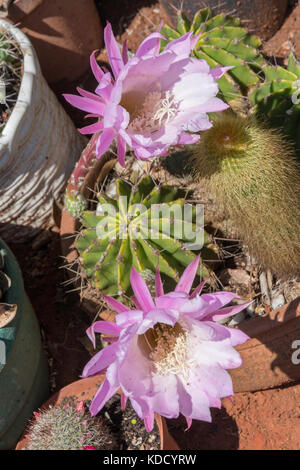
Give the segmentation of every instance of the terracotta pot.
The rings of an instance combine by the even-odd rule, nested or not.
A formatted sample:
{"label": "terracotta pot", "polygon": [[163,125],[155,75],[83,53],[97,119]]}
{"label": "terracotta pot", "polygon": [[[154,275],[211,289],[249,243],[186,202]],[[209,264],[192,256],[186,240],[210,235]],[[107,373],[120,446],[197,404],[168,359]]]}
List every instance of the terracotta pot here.
{"label": "terracotta pot", "polygon": [[168,16],[170,24],[176,27],[176,10],[174,6],[179,9],[183,7],[183,11],[190,20],[199,9],[210,7],[216,15],[220,13],[230,14],[244,20],[249,30],[254,30],[262,39],[266,40],[274,35],[283,23],[288,4],[288,0],[254,0],[250,1],[244,0],[223,0],[219,2],[215,0],[185,0],[182,4],[182,0],[176,0],[172,2],[168,0],[159,0]]}
{"label": "terracotta pot", "polygon": [[[78,401],[85,400],[92,400],[105,377],[105,375],[100,375],[98,376],[90,377],[85,379],[79,380],[70,384],[63,388],[46,402],[42,407],[42,409],[47,409],[49,405],[54,406],[60,404],[65,397],[74,397],[78,398]],[[160,450],[180,450],[177,444],[169,433],[165,419],[159,415],[155,414],[155,420],[159,430],[160,438]],[[27,444],[26,429],[15,450],[23,450]],[[121,394],[120,390],[118,393]]]}
{"label": "terracotta pot", "polygon": [[[243,330],[252,339],[237,348],[243,358],[243,364],[241,368],[230,371],[233,381],[235,392],[247,392],[267,389],[295,382],[300,379],[300,366],[292,363],[292,355],[294,351],[291,346],[295,340],[300,339],[300,298],[279,309],[275,310],[264,316],[250,319],[239,324],[239,328]],[[66,264],[76,263],[78,253],[74,246],[75,234],[78,230],[78,222],[69,215],[67,211],[63,210],[60,229],[62,254],[66,257]],[[84,287],[81,292],[82,309],[87,313],[92,322],[99,313],[102,319],[114,321],[114,315],[103,308],[102,296]],[[92,169],[87,175],[83,186],[85,190],[92,187],[99,173],[101,182],[110,170],[114,162],[107,153],[99,162],[96,170]],[[72,273],[70,277],[75,277]]]}
{"label": "terracotta pot", "polygon": [[241,354],[243,361],[242,367],[229,371],[232,377],[235,392],[245,392],[263,390],[289,384],[300,380],[300,364],[293,364],[292,357],[295,352],[295,341],[300,340],[300,296],[292,302],[262,317],[258,317],[247,320],[239,324],[239,328],[247,334],[252,339],[241,345],[236,348]]}
{"label": "terracotta pot", "polygon": [[75,80],[82,76],[89,68],[89,58],[91,51],[102,48],[103,42],[103,32],[94,0],[16,0],[9,5],[5,18],[18,25],[30,38],[37,52],[45,78],[52,84],[64,79]]}

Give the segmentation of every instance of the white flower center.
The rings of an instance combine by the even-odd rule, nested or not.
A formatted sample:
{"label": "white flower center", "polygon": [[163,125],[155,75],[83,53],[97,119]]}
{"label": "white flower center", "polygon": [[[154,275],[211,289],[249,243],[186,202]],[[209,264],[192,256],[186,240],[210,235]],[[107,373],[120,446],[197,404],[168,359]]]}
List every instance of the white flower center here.
{"label": "white flower center", "polygon": [[153,363],[155,371],[154,374],[165,375],[169,374],[180,375],[187,383],[189,378],[189,372],[191,368],[196,365],[196,361],[194,360],[190,350],[191,343],[189,331],[187,330],[182,322],[177,322],[174,327],[164,324],[159,323],[154,326],[154,328],[148,330],[142,337],[143,346],[146,351],[148,356]]}
{"label": "white flower center", "polygon": [[152,133],[157,131],[161,126],[166,124],[176,115],[178,107],[178,102],[171,95],[170,91],[163,93],[159,91],[153,91],[148,94],[142,104],[141,108],[132,114],[132,119],[129,125],[128,130],[132,132],[143,132],[147,131]]}

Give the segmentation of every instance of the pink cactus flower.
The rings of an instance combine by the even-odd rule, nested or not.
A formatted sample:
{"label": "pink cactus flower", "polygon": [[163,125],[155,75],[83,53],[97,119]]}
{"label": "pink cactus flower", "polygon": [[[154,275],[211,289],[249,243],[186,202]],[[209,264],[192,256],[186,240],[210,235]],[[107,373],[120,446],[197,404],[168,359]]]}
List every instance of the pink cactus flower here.
{"label": "pink cactus flower", "polygon": [[131,271],[131,283],[135,296],[136,310],[131,310],[113,298],[105,297],[108,304],[117,312],[116,322],[96,321],[86,332],[95,345],[95,333],[103,333],[110,336],[111,344],[96,354],[84,368],[83,377],[96,375],[106,371],[106,378],[94,398],[90,407],[91,414],[96,415],[107,401],[120,387],[122,392],[122,406],[124,407],[128,397],[139,418],[144,419],[147,431],[152,429],[155,412],[167,418],[177,418],[180,412],[185,416],[189,427],[193,419],[211,422],[210,407],[221,407],[221,398],[233,395],[232,381],[226,369],[238,368],[242,362],[234,346],[244,343],[248,338],[242,331],[220,325],[217,321],[236,314],[250,304],[223,307],[237,296],[230,292],[219,292],[200,295],[205,280],[190,294],[199,263],[199,256],[185,270],[174,292],[164,294],[162,282],[158,270],[156,274],[156,297],[153,299],[143,279],[133,267]]}
{"label": "pink cactus flower", "polygon": [[96,450],[94,446],[90,445],[86,446],[81,450]]}
{"label": "pink cactus flower", "polygon": [[218,67],[211,70],[206,61],[190,57],[190,53],[199,38],[189,33],[171,42],[160,53],[160,41],[163,37],[159,31],[151,34],[142,42],[134,57],[128,59],[126,42],[121,53],[109,22],[104,31],[105,44],[113,74],[100,68],[95,59],[95,51],[91,56],[91,67],[98,84],[94,94],[78,88],[80,96],[65,94],[65,99],[72,105],[88,113],[87,117],[99,117],[97,122],[79,129],[82,134],[99,134],[96,152],[99,159],[116,139],[119,163],[125,167],[126,145],[133,149],[137,158],[143,160],[153,157],[166,155],[170,146],[195,143],[200,137],[198,132],[210,128],[212,124],[209,119],[207,113],[221,111],[229,107],[217,97],[218,89],[217,81],[230,67]]}

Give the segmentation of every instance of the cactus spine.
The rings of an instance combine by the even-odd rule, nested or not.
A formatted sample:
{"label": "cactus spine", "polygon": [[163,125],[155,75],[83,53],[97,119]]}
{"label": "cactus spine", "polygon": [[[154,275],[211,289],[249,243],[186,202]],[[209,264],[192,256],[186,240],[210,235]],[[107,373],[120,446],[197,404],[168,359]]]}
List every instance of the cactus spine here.
{"label": "cactus spine", "polygon": [[290,146],[277,131],[268,129],[259,123],[236,116],[229,111],[214,117],[214,126],[201,134],[201,140],[194,147],[190,162],[192,169],[198,177],[205,178],[209,189],[219,205],[234,223],[242,239],[248,246],[250,251],[261,265],[280,275],[289,275],[298,274],[300,269],[300,176],[299,167]]}

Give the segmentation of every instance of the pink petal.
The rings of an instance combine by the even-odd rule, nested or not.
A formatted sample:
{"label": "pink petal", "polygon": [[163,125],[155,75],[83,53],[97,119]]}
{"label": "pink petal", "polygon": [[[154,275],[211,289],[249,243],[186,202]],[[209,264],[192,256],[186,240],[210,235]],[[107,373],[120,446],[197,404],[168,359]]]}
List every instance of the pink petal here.
{"label": "pink petal", "polygon": [[153,428],[154,424],[154,414],[153,412],[148,415],[148,416],[144,418],[144,422],[145,426],[147,432],[151,432]]}
{"label": "pink petal", "polygon": [[118,160],[121,166],[125,167],[125,163],[126,147],[126,143],[124,139],[119,135],[118,134],[117,141],[117,148]]}
{"label": "pink petal", "polygon": [[189,56],[192,49],[192,45],[191,40],[192,32],[189,32],[184,35],[172,41],[165,47],[164,51],[171,51],[175,53],[176,55],[184,57],[188,57]]}
{"label": "pink petal", "polygon": [[187,417],[186,417],[187,427],[185,430],[185,431],[189,430],[192,424],[192,419]]}
{"label": "pink petal", "polygon": [[63,94],[63,96],[66,100],[68,102],[73,106],[76,107],[81,110],[91,113],[97,114],[97,116],[102,116],[104,113],[105,109],[105,105],[99,101],[95,99],[92,100],[92,99],[70,94]]}
{"label": "pink petal", "polygon": [[191,49],[193,50],[195,48],[199,38],[200,38],[200,37],[202,33],[202,32],[201,30],[198,34],[191,38]]}
{"label": "pink petal", "polygon": [[175,289],[175,292],[184,292],[188,294],[190,291],[197,272],[198,267],[200,259],[200,255],[198,255],[189,265],[184,271]]}
{"label": "pink petal", "polygon": [[244,344],[246,341],[250,339],[244,332],[239,329],[235,328],[228,328],[230,331],[230,340],[233,347],[234,347],[240,344]]}
{"label": "pink petal", "polygon": [[209,278],[207,278],[198,285],[193,292],[191,296],[191,299],[195,297],[200,294],[201,294],[203,288],[206,283],[208,282]]}
{"label": "pink petal", "polygon": [[93,344],[94,348],[95,346],[95,333],[99,333],[110,334],[113,336],[119,336],[121,329],[121,328],[117,326],[114,322],[104,321],[98,321],[94,323],[86,330],[86,333],[89,338]]}
{"label": "pink petal", "polygon": [[222,111],[228,108],[229,106],[224,102],[220,99],[215,97],[216,98],[212,98],[208,101],[202,104],[199,104],[199,106],[197,106],[197,111],[200,112],[215,112]]}
{"label": "pink petal", "polygon": [[141,310],[129,310],[121,313],[116,316],[116,322],[118,326],[123,328],[128,326],[132,324],[135,324],[142,321],[143,319],[143,311]]}
{"label": "pink petal", "polygon": [[160,323],[167,324],[173,326],[177,321],[179,316],[179,312],[175,310],[167,309],[160,309],[156,308],[156,309],[151,310],[145,315],[144,320],[137,332],[137,334],[144,334],[148,329],[153,328],[155,324]]}
{"label": "pink petal", "polygon": [[189,301],[189,297],[186,293],[182,292],[171,292],[155,298],[155,303],[157,308],[164,309],[176,309],[178,310]]}
{"label": "pink petal", "polygon": [[217,292],[209,294],[205,294],[201,295],[201,299],[207,303],[208,307],[203,310],[202,313],[201,318],[205,318],[207,315],[216,311],[223,307],[225,305],[231,302],[234,298],[238,298],[237,294],[231,292],[221,291],[222,292]]}
{"label": "pink petal", "polygon": [[140,274],[136,271],[134,267],[132,267],[130,275],[130,280],[133,291],[138,302],[141,306],[145,313],[146,312],[155,308],[155,306],[152,298],[148,288],[144,280]]}
{"label": "pink petal", "polygon": [[129,308],[120,302],[113,298],[105,295],[103,295],[104,300],[118,313],[125,312],[129,310]]}
{"label": "pink petal", "polygon": [[100,121],[93,124],[86,126],[82,128],[78,128],[78,131],[82,134],[86,135],[87,134],[93,134],[102,130],[103,130],[103,121]]}
{"label": "pink petal", "polygon": [[101,69],[96,60],[95,55],[97,51],[95,51],[91,54],[90,59],[90,63],[92,71],[97,81],[100,82],[104,74],[104,73]]}
{"label": "pink petal", "polygon": [[158,375],[154,374],[152,378],[153,386],[153,395],[151,400],[153,408],[157,413],[169,419],[176,418],[178,417],[180,411],[179,408],[179,403],[177,387],[177,381],[176,376],[172,374],[164,375]]}
{"label": "pink petal", "polygon": [[95,94],[85,90],[79,87],[76,88],[79,94],[84,97],[89,98],[93,100],[96,100],[102,103],[103,103],[103,100],[99,96]]}
{"label": "pink petal", "polygon": [[123,69],[124,65],[121,53],[118,45],[115,39],[112,29],[111,24],[108,22],[104,30],[104,39],[109,59],[110,64],[115,78],[117,78],[122,69]]}
{"label": "pink petal", "polygon": [[162,282],[158,266],[156,269],[155,283],[156,289],[156,296],[158,297],[164,295],[163,285]]}
{"label": "pink petal", "polygon": [[128,61],[128,54],[127,45],[127,41],[126,39],[123,43],[122,52],[122,58],[125,66]]}
{"label": "pink petal", "polygon": [[209,400],[207,396],[203,390],[202,391],[202,386],[201,382],[198,382],[198,377],[193,377],[193,380],[190,380],[186,387],[185,387],[191,398],[192,402],[192,412],[187,418],[200,420],[208,422],[212,421],[209,405]]}
{"label": "pink petal", "polygon": [[124,410],[125,410],[127,402],[128,397],[123,393],[121,395],[121,409]]}
{"label": "pink petal", "polygon": [[105,379],[102,385],[99,389],[94,398],[89,408],[92,416],[93,416],[97,415],[107,401],[117,392],[118,388],[119,387],[112,387],[106,379]]}
{"label": "pink petal", "polygon": [[110,128],[109,129],[105,129],[101,135],[99,136],[96,147],[97,157],[98,158],[99,158],[107,151],[111,144],[115,136],[115,132],[114,129]]}
{"label": "pink petal", "polygon": [[223,74],[225,73],[229,70],[233,68],[235,68],[231,66],[226,66],[228,67],[217,67],[213,69],[210,70],[210,74],[212,75],[215,80],[217,80],[222,77]]}
{"label": "pink petal", "polygon": [[248,303],[231,306],[220,309],[213,312],[212,314],[205,316],[205,320],[218,321],[222,320],[235,315],[249,306],[252,302],[248,302]]}
{"label": "pink petal", "polygon": [[83,378],[100,374],[102,371],[106,370],[111,363],[115,361],[118,345],[119,344],[115,343],[108,346],[103,349],[97,353],[90,360],[86,365],[82,373]]}
{"label": "pink petal", "polygon": [[136,57],[141,57],[145,55],[150,55],[155,56],[159,52],[160,44],[160,39],[165,39],[165,38],[162,34],[158,32],[154,32],[144,39],[140,46],[139,47],[136,53]]}
{"label": "pink petal", "polygon": [[179,144],[187,145],[196,143],[200,138],[200,135],[190,134],[185,132],[181,132],[180,137],[178,141],[178,145]]}

